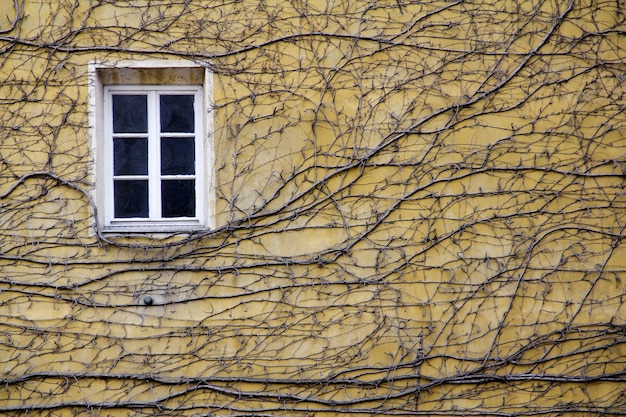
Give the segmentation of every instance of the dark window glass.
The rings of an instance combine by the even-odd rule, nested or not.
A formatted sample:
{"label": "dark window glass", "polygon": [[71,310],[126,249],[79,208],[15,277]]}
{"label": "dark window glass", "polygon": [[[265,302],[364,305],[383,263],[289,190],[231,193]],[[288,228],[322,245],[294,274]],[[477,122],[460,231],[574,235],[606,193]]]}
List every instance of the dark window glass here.
{"label": "dark window glass", "polygon": [[147,138],[132,139],[124,138],[114,138],[114,175],[148,175],[148,142]]}
{"label": "dark window glass", "polygon": [[162,201],[162,215],[164,218],[179,217],[195,217],[195,180],[163,180],[161,185]]}
{"label": "dark window glass", "polygon": [[113,133],[146,133],[148,124],[147,105],[147,95],[112,95],[113,115]]}
{"label": "dark window glass", "polygon": [[161,132],[176,133],[194,133],[194,95],[160,95],[160,118]]}
{"label": "dark window glass", "polygon": [[161,175],[191,175],[195,173],[195,138],[171,138],[165,137],[161,139]]}
{"label": "dark window glass", "polygon": [[148,218],[148,180],[118,180],[114,182],[114,213],[116,218],[131,218],[135,217]]}

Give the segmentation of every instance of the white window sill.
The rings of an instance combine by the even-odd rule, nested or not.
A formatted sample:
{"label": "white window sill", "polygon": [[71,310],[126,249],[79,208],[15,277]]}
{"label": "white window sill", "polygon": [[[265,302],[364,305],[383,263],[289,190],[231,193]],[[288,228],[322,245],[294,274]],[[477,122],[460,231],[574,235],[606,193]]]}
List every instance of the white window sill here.
{"label": "white window sill", "polygon": [[107,225],[102,228],[102,232],[106,234],[123,234],[127,235],[138,234],[179,234],[205,232],[211,230],[209,227],[198,224],[190,224],[186,225],[182,224],[145,224],[141,225],[133,224],[120,224],[118,225]]}

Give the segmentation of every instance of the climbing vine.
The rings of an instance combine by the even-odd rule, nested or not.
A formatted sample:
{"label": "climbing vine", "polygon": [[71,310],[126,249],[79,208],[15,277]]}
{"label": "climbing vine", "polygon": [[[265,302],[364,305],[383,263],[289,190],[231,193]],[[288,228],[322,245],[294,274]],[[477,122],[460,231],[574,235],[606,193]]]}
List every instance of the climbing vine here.
{"label": "climbing vine", "polygon": [[[299,416],[348,415],[420,416],[623,415],[626,411],[626,207],[625,18],[623,1],[544,0],[492,1],[345,1],[57,0],[50,2],[6,1],[0,17],[0,380],[0,412],[7,415],[114,415]],[[109,233],[100,225],[94,165],[98,157],[90,129],[89,62],[183,60],[209,69],[212,75],[213,159],[214,227],[209,230],[158,235]]]}

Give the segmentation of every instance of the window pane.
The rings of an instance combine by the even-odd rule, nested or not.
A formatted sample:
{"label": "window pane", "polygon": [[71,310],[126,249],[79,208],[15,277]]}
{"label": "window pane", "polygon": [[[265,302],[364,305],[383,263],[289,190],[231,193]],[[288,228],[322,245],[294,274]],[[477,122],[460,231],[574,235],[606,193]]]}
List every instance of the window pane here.
{"label": "window pane", "polygon": [[114,138],[114,175],[148,175],[148,142],[147,138],[134,139],[120,138]]}
{"label": "window pane", "polygon": [[161,175],[191,175],[195,173],[195,138],[171,138],[165,137],[161,139]]}
{"label": "window pane", "polygon": [[114,182],[114,214],[116,218],[131,218],[133,217],[148,218],[148,180],[118,180]]}
{"label": "window pane", "polygon": [[162,201],[162,216],[166,218],[177,217],[195,217],[195,180],[164,180],[161,185]]}
{"label": "window pane", "polygon": [[147,109],[147,95],[112,95],[113,113],[113,133],[146,133],[148,124]]}
{"label": "window pane", "polygon": [[180,133],[194,133],[194,95],[160,95],[160,114],[161,132]]}

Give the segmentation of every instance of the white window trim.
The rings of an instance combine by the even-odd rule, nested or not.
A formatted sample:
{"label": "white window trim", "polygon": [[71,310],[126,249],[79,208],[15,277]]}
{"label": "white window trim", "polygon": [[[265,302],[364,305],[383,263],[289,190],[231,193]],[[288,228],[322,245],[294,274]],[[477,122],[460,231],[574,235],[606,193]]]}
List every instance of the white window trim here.
{"label": "white window trim", "polygon": [[[192,232],[214,228],[214,195],[213,178],[214,160],[213,155],[212,74],[205,65],[199,65],[185,61],[149,60],[147,61],[118,61],[113,63],[94,61],[89,64],[89,105],[91,152],[94,163],[93,175],[94,183],[92,196],[95,203],[99,231],[103,232],[126,233],[165,233]],[[202,133],[197,136],[201,139],[196,142],[196,192],[199,197],[196,204],[196,219],[162,219],[146,220],[126,219],[113,219],[112,179],[112,145],[108,144],[104,106],[107,90],[117,90],[118,86],[105,86],[98,74],[98,69],[112,69],[136,68],[145,69],[160,68],[165,69],[188,68],[204,68],[204,80],[201,86],[192,84],[179,85],[159,84],[153,86],[158,88],[187,89],[191,87],[202,87],[203,96],[199,114],[203,115],[198,122]],[[126,85],[118,87],[127,90],[132,88],[145,89],[150,86],[135,86]]]}
{"label": "white window trim", "polygon": [[[114,198],[110,198],[105,201],[105,224],[114,227],[150,227],[155,224],[180,226],[185,225],[192,226],[204,224],[204,200],[202,196],[204,188],[204,177],[203,144],[201,139],[203,135],[202,118],[202,87],[191,86],[139,85],[118,85],[104,87],[104,110],[105,130],[104,159],[106,164],[104,168],[106,181],[104,188],[105,195],[114,196],[114,188],[113,157],[112,125],[111,104],[110,99],[115,93],[134,94],[147,94],[148,98],[148,173],[145,177],[149,184],[148,205],[150,215],[148,219],[124,218],[117,218],[113,217],[114,209]],[[164,93],[174,94],[179,93],[193,94],[195,98],[194,103],[195,123],[193,136],[195,140],[195,173],[192,177],[195,181],[195,196],[196,216],[192,218],[163,218],[161,214],[161,191],[159,185],[161,181],[160,166],[160,138],[159,125],[156,111],[158,96]],[[182,136],[179,134],[165,134],[165,136]],[[189,178],[188,175],[181,178]]]}

